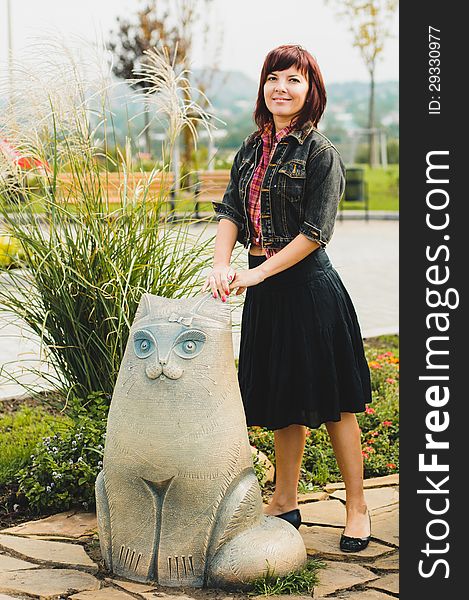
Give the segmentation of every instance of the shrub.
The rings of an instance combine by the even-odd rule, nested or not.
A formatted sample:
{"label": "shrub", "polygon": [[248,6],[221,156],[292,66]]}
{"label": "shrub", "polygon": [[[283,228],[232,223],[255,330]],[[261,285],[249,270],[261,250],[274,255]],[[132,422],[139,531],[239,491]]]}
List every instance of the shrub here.
{"label": "shrub", "polygon": [[102,468],[102,462],[109,400],[104,393],[89,394],[85,403],[74,397],[69,400],[69,410],[73,418],[73,425],[66,430],[51,436],[45,436],[33,451],[28,466],[18,471],[19,492],[25,495],[32,510],[38,513],[51,510],[66,510],[75,507],[87,510],[95,508],[95,483],[97,475]]}
{"label": "shrub", "polygon": [[41,407],[34,408],[24,407],[15,413],[1,415],[0,420],[0,485],[8,483],[12,481],[18,470],[29,464],[32,452],[42,437],[57,434],[63,434],[73,425],[73,421],[67,417],[54,416],[48,413]]}
{"label": "shrub", "polygon": [[0,236],[0,270],[3,269],[18,267],[25,260],[25,255],[18,240],[10,236]]}

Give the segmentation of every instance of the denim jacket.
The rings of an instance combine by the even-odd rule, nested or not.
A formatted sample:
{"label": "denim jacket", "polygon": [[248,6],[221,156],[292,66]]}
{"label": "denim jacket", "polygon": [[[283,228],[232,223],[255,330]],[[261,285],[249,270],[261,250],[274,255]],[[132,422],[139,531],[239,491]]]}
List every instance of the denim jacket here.
{"label": "denim jacket", "polygon": [[[336,148],[310,121],[301,128],[295,129],[280,140],[267,168],[261,189],[261,225],[263,247],[282,248],[290,242],[300,233],[324,247],[330,240],[333,233],[339,202],[345,188],[345,167]],[[254,132],[246,138],[235,156],[228,185],[222,202],[212,202],[218,221],[226,217],[238,226],[237,240],[247,248],[250,244],[252,229],[247,212],[249,185],[262,153],[262,138]]]}

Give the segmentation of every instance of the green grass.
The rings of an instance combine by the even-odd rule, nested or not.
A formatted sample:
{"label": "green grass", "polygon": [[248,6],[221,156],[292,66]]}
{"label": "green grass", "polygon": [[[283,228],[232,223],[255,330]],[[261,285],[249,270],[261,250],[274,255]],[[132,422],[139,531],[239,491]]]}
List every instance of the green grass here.
{"label": "green grass", "polygon": [[269,571],[266,575],[254,581],[252,589],[248,595],[263,595],[267,596],[285,594],[295,595],[310,594],[319,580],[318,571],[326,565],[316,559],[310,559],[302,569],[290,573],[284,576],[276,576],[274,572]]}
{"label": "green grass", "polygon": [[[365,180],[368,184],[369,206],[370,210],[399,211],[399,165],[393,164],[385,168],[378,167],[371,170],[368,165],[355,165],[365,169]],[[364,208],[364,203],[356,202],[342,202],[341,205],[344,210],[354,210]]]}
{"label": "green grass", "polygon": [[7,483],[12,480],[19,469],[30,463],[30,458],[38,442],[44,437],[64,432],[73,424],[72,420],[66,417],[59,417],[53,416],[40,407],[33,408],[25,407],[12,414],[6,414],[0,415],[0,485]]}

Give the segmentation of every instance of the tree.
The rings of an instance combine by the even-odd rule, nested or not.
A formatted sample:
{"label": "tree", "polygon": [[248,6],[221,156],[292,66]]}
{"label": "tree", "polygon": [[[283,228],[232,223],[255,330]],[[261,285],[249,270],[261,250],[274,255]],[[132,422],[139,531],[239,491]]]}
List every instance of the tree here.
{"label": "tree", "polygon": [[[116,38],[108,44],[116,59],[113,69],[114,74],[120,78],[131,80],[144,68],[146,51],[157,46],[164,48],[173,59],[176,69],[189,71],[193,46],[194,25],[204,17],[203,38],[204,46],[208,43],[209,26],[207,17],[212,0],[205,0],[201,3],[194,0],[181,0],[173,4],[168,0],[149,0],[137,13],[136,24],[126,19],[118,18],[118,32],[111,32]],[[183,159],[186,172],[190,172],[193,163],[194,141],[189,127],[185,127],[182,133],[183,143]],[[213,64],[211,68],[205,71],[204,78],[194,84],[203,93],[209,86],[217,65]],[[202,107],[206,107],[207,103],[203,95],[199,99],[191,98],[191,88],[189,84],[183,89],[184,99],[188,102],[194,100]],[[150,119],[147,109],[145,113],[145,129],[146,151],[151,152],[150,137]],[[137,87],[144,85],[138,80],[133,84]],[[197,11],[196,4],[203,7]]]}
{"label": "tree", "polygon": [[375,111],[375,72],[377,63],[383,51],[385,40],[392,36],[389,28],[390,22],[397,8],[398,0],[373,0],[369,1],[357,0],[329,0],[338,7],[337,14],[347,20],[351,32],[353,36],[353,46],[358,48],[370,76],[370,91],[368,115],[369,142],[369,164],[371,168],[378,163],[377,155],[378,151],[375,128],[376,124]]}
{"label": "tree", "polygon": [[[117,16],[118,30],[110,33],[115,35],[115,39],[110,41],[108,45],[115,57],[112,69],[116,76],[129,82],[133,80],[135,76],[141,69],[145,61],[145,53],[159,43],[168,49],[172,57],[176,46],[177,34],[174,27],[169,29],[167,25],[168,11],[163,12],[160,17],[156,10],[156,2],[152,2],[137,12],[136,24]],[[144,110],[145,124],[144,128],[145,140],[145,149],[147,153],[151,154],[150,123],[148,108]],[[147,83],[143,79],[130,83],[136,88],[147,89]],[[180,54],[176,62],[182,61]]]}

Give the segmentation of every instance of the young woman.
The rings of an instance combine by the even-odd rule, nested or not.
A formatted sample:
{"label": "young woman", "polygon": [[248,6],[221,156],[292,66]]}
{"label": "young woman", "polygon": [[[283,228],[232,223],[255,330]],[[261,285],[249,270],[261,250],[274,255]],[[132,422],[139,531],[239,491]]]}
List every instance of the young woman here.
{"label": "young woman", "polygon": [[[316,128],[326,105],[326,93],[319,66],[309,52],[299,46],[285,44],[269,52],[263,65],[254,117],[258,130],[249,136],[235,156],[228,187],[221,203],[213,203],[218,222],[213,267],[202,288],[202,292],[210,287],[214,297],[224,302],[233,290],[238,295],[247,290],[243,308],[238,376],[248,426],[261,426],[274,430],[276,471],[275,492],[265,514],[284,518],[298,528],[301,520],[296,497],[307,427],[316,428],[325,423],[346,488],[346,526],[340,540],[341,550],[350,552],[362,550],[370,542],[371,524],[363,490],[363,467],[359,427],[354,413],[363,411],[371,399],[370,377],[357,317],[350,296],[324,250],[333,233],[339,200],[345,188],[345,169],[336,147]],[[230,266],[232,251],[237,240],[248,249],[248,269],[236,271]]]}

